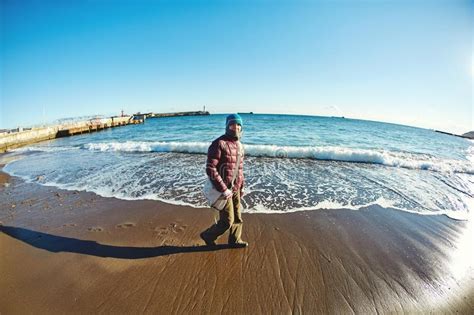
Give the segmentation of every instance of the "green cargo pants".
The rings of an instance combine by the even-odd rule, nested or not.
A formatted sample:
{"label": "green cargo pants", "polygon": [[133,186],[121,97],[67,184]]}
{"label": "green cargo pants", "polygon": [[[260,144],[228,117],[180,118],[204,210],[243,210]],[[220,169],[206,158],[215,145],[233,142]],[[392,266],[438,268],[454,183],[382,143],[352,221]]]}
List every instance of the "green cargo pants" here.
{"label": "green cargo pants", "polygon": [[228,244],[232,244],[237,242],[241,242],[242,226],[243,221],[242,220],[241,211],[240,192],[234,192],[232,198],[229,198],[223,210],[219,211],[219,219],[217,223],[213,225],[204,232],[209,239],[214,240],[218,239],[222,235],[228,230],[229,230]]}

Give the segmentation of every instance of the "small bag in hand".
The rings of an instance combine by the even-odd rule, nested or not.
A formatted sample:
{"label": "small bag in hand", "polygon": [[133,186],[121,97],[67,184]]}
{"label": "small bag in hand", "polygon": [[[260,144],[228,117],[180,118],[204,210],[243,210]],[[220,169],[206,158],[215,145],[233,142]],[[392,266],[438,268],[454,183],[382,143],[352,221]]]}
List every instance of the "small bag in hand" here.
{"label": "small bag in hand", "polygon": [[227,198],[224,197],[223,194],[215,189],[212,183],[208,178],[205,183],[203,188],[203,192],[210,207],[220,211],[223,210],[227,202]]}

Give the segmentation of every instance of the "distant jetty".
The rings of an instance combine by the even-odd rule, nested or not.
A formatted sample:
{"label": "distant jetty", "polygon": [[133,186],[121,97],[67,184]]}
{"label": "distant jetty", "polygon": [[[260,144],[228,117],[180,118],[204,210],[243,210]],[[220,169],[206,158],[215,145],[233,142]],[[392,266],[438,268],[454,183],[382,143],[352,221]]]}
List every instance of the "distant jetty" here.
{"label": "distant jetty", "polygon": [[202,116],[209,115],[211,114],[207,111],[190,111],[186,112],[182,112],[164,113],[155,113],[151,112],[147,113],[142,113],[138,112],[138,113],[132,115],[133,119],[145,120],[151,118],[162,118],[167,117],[188,116]]}
{"label": "distant jetty", "polygon": [[186,116],[202,116],[209,115],[211,114],[207,111],[187,111],[189,112],[185,112],[165,113],[149,113],[144,115],[147,115],[147,118],[160,118],[167,117]]}
{"label": "distant jetty", "polygon": [[13,130],[8,130],[0,131],[0,154],[8,150],[43,141],[63,137],[71,136],[86,133],[96,132],[110,128],[132,124],[137,124],[144,123],[147,118],[157,118],[183,116],[190,116],[211,115],[206,111],[194,111],[190,112],[162,113],[139,113],[132,115],[116,116],[108,118],[96,118],[88,120],[70,123],[34,128],[20,128]]}
{"label": "distant jetty", "polygon": [[131,123],[135,124],[137,123],[141,123],[145,122],[146,119],[155,118],[175,117],[182,116],[202,116],[209,115],[211,114],[207,111],[187,111],[189,112],[185,112],[163,113],[155,113],[151,112],[147,113],[141,113],[139,112],[133,115],[132,116]]}

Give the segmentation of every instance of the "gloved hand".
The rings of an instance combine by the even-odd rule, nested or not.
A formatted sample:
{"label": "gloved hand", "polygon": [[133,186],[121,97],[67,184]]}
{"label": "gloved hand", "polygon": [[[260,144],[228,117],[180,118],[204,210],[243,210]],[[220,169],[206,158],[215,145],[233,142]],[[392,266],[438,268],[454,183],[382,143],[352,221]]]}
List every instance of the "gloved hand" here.
{"label": "gloved hand", "polygon": [[231,190],[227,189],[227,190],[223,192],[223,196],[227,199],[231,198],[233,194]]}

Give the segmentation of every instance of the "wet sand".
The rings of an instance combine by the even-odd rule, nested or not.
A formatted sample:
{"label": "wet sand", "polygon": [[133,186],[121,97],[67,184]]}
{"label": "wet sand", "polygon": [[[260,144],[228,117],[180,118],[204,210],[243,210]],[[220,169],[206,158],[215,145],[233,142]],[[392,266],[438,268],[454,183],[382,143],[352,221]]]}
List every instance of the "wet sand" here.
{"label": "wet sand", "polygon": [[219,247],[213,249],[203,246],[198,234],[211,224],[215,214],[213,210],[171,205],[155,201],[125,201],[112,198],[103,198],[91,193],[66,191],[30,183],[0,173],[0,314],[46,313],[228,313],[328,313],[332,314],[445,313],[473,314],[474,308],[474,273],[472,267],[472,222],[456,221],[444,216],[422,216],[373,206],[359,211],[343,210],[323,210],[271,215],[245,214],[243,238],[251,243],[247,249],[228,249],[223,238]]}

